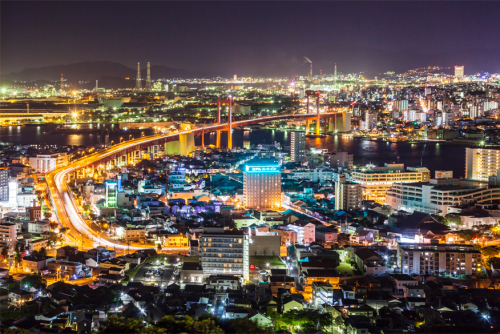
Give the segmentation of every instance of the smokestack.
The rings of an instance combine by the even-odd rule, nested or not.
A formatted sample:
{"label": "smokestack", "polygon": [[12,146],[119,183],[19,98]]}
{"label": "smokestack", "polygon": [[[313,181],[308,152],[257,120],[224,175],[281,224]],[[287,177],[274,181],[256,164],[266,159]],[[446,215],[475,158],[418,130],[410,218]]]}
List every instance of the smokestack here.
{"label": "smokestack", "polygon": [[98,90],[98,80],[96,80],[96,86],[95,89],[97,93]]}
{"label": "smokestack", "polygon": [[137,70],[136,87],[137,90],[141,90],[142,88],[141,78],[140,67],[140,63],[138,63]]}
{"label": "smokestack", "polygon": [[152,86],[151,88],[151,83],[150,68],[150,64],[148,61],[147,66],[147,71],[146,86],[146,90],[151,90]]}
{"label": "smokestack", "polygon": [[310,78],[312,81],[313,74],[312,65],[312,61],[308,58],[304,56],[304,58],[306,61],[310,63]]}
{"label": "smokestack", "polygon": [[61,92],[64,86],[63,79],[63,74],[61,74],[61,84],[60,86]]}

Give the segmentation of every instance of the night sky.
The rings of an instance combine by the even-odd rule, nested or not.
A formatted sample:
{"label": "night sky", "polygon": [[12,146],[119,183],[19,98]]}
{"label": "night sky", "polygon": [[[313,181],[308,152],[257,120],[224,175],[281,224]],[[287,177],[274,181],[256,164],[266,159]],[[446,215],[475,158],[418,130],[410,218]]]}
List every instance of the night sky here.
{"label": "night sky", "polygon": [[[1,2],[1,73],[5,74],[27,68],[66,64],[83,61],[103,60],[117,62],[133,68],[138,61],[191,70],[248,74],[266,71],[273,72],[308,72],[302,56],[311,58],[316,70],[332,71],[332,63],[339,62],[339,69],[371,70],[372,63],[364,59],[349,61],[349,52],[364,54],[372,52],[382,58],[389,54],[402,51],[411,53],[408,57],[418,61],[416,54],[446,54],[450,57],[457,51],[477,52],[481,50],[498,48],[500,44],[500,21],[498,17],[500,2],[314,2],[143,2],[91,1],[69,2]],[[500,68],[486,68],[483,70],[500,71]],[[404,61],[404,56],[399,56],[397,62]]]}

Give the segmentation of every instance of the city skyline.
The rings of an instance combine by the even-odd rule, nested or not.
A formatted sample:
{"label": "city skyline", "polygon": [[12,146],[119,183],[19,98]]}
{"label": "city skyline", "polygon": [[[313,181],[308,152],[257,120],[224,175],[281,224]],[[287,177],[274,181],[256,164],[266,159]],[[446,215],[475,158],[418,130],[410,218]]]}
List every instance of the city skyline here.
{"label": "city skyline", "polygon": [[498,333],[500,328],[500,72],[496,47],[500,41],[499,2],[358,1],[234,2],[107,1],[41,2],[1,2],[0,147],[0,333],[11,334],[56,332],[73,333],[347,334],[416,333]]}

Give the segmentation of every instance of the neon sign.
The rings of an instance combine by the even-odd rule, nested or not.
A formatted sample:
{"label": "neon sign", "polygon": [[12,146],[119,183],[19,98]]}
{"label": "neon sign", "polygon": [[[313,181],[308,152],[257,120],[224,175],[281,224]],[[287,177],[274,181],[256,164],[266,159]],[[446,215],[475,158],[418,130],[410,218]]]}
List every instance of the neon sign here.
{"label": "neon sign", "polygon": [[279,166],[246,166],[246,167],[245,171],[249,173],[265,173],[276,172],[280,172],[280,170]]}

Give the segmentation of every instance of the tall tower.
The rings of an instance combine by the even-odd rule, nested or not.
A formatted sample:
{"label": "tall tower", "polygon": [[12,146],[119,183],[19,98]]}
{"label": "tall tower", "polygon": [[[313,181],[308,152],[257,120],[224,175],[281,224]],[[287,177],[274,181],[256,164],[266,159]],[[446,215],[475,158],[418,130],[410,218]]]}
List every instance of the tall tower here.
{"label": "tall tower", "polygon": [[336,82],[337,78],[337,66],[335,62],[334,75],[334,79]]}
{"label": "tall tower", "polygon": [[140,63],[138,63],[137,71],[136,86],[136,90],[142,90],[141,74],[140,71]]}
{"label": "tall tower", "polygon": [[150,68],[150,64],[148,61],[147,66],[147,71],[146,86],[146,90],[148,90],[148,91],[152,89],[151,84]]}

